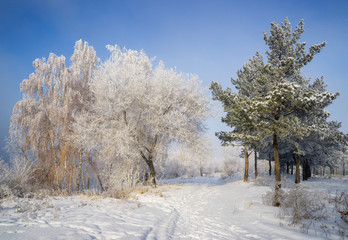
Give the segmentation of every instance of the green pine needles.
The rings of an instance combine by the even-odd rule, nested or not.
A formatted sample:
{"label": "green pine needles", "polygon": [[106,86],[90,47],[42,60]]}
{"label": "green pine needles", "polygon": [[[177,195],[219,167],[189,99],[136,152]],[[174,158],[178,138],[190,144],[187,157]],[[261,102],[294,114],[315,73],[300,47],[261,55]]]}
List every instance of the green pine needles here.
{"label": "green pine needles", "polygon": [[[326,45],[326,41],[312,46],[306,51],[306,42],[298,42],[304,31],[304,23],[302,19],[293,31],[289,21],[286,17],[282,24],[271,23],[270,33],[264,33],[264,40],[269,49],[265,53],[267,61],[258,53],[244,65],[237,73],[237,78],[230,80],[238,92],[234,92],[228,87],[225,91],[217,82],[212,82],[211,87],[213,99],[221,102],[227,115],[221,120],[233,129],[229,132],[220,132],[216,134],[224,146],[240,141],[245,147],[245,151],[252,150],[257,152],[261,142],[271,141],[274,156],[276,181],[276,195],[281,186],[279,143],[280,139],[286,139],[299,159],[301,151],[301,140],[313,134],[319,134],[328,124],[326,120],[329,115],[325,108],[335,100],[339,94],[328,92],[322,78],[316,79],[313,83],[302,75],[301,69],[313,60],[314,56]],[[279,198],[275,197],[274,206],[280,206]],[[316,123],[318,118],[322,119],[321,124]],[[245,154],[247,163],[249,154]]]}

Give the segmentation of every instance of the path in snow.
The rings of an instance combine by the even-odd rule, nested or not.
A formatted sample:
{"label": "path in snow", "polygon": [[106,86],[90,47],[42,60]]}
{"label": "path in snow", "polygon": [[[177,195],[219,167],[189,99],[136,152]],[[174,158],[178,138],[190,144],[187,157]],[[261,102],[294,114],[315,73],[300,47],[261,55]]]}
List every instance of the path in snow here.
{"label": "path in snow", "polygon": [[[168,192],[167,201],[163,201],[161,204],[172,210],[166,217],[160,220],[148,235],[146,239],[209,239],[308,239],[309,236],[295,231],[279,227],[279,218],[275,217],[274,208],[262,204],[262,195],[270,189],[266,187],[257,187],[239,181],[237,182],[223,184],[218,182],[208,183],[187,183],[181,186],[181,189],[174,192]],[[317,239],[312,236],[311,239]],[[265,213],[264,217],[261,213]],[[264,210],[260,211],[261,207]]]}

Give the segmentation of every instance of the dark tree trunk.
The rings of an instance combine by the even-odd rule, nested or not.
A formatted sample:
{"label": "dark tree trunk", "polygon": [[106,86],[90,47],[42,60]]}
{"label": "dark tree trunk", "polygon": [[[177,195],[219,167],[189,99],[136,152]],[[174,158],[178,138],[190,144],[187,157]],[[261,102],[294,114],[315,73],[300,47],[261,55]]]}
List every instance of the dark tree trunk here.
{"label": "dark tree trunk", "polygon": [[[275,133],[273,133],[273,145],[275,164],[275,181],[276,179],[275,188],[275,197],[273,205],[279,207],[281,203],[280,202],[280,195],[281,183],[280,164],[279,150],[278,149],[277,134]],[[276,119],[277,121],[277,116]]]}
{"label": "dark tree trunk", "polygon": [[244,149],[245,159],[245,167],[244,178],[244,182],[248,181],[248,172],[249,164],[248,153],[247,148]]}
{"label": "dark tree trunk", "polygon": [[343,166],[342,175],[345,176],[346,176],[345,167],[345,162],[343,162]]}
{"label": "dark tree trunk", "polygon": [[306,177],[306,171],[307,173],[306,165],[306,161],[304,158],[302,161],[302,179],[303,181],[307,180]]}
{"label": "dark tree trunk", "polygon": [[151,185],[152,187],[156,187],[156,174],[152,159],[152,156],[150,161],[147,161],[148,166],[150,171],[150,179]]}
{"label": "dark tree trunk", "polygon": [[156,173],[153,162],[153,156],[154,150],[156,146],[159,134],[157,133],[154,138],[152,145],[150,149],[146,148],[144,149],[146,149],[148,153],[148,157],[146,157],[144,153],[141,150],[140,153],[143,159],[149,168],[150,172],[150,182],[152,187],[156,188]]}
{"label": "dark tree trunk", "polygon": [[[298,184],[300,183],[300,155],[298,150],[297,148],[297,153],[294,153],[294,159],[296,164],[295,183]],[[296,138],[296,139],[299,146],[299,137]]]}
{"label": "dark tree trunk", "polygon": [[254,154],[255,168],[255,179],[256,179],[258,175],[257,162],[257,153],[255,149]]}
{"label": "dark tree trunk", "polygon": [[269,176],[271,176],[272,172],[271,158],[271,156],[269,153]]}
{"label": "dark tree trunk", "polygon": [[290,172],[290,165],[288,160],[286,163],[286,173],[289,174]]}
{"label": "dark tree trunk", "polygon": [[311,171],[310,166],[308,162],[308,160],[304,159],[303,162],[303,181],[304,181],[308,180],[311,176]]}
{"label": "dark tree trunk", "polygon": [[296,184],[300,183],[300,162],[301,162],[300,158],[300,154],[296,154],[296,165],[295,178],[295,182]]}
{"label": "dark tree trunk", "polygon": [[307,179],[311,178],[312,176],[312,172],[310,164],[307,162]]}
{"label": "dark tree trunk", "polygon": [[141,151],[141,154],[150,171],[150,180],[149,178],[152,187],[156,188],[156,172],[153,164],[152,155],[149,154],[149,156],[147,159],[146,157]]}

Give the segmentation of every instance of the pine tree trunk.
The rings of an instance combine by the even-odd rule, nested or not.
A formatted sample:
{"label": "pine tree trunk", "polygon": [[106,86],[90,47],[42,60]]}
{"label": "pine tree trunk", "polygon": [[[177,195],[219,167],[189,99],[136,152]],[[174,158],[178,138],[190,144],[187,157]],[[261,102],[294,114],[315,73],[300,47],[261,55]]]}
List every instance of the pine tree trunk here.
{"label": "pine tree trunk", "polygon": [[288,161],[286,163],[286,173],[289,174],[290,172],[290,165]]}
{"label": "pine tree trunk", "polygon": [[306,161],[307,160],[303,159],[302,164],[302,177],[303,181],[307,180],[306,177],[306,171],[307,171],[305,163]]}
{"label": "pine tree trunk", "polygon": [[302,176],[303,174],[303,181],[304,181],[308,180],[311,176],[311,169],[307,159],[304,159],[303,162],[303,169],[302,174],[303,172]]}
{"label": "pine tree trunk", "polygon": [[343,168],[342,172],[343,170],[342,175],[345,176],[346,176],[345,167],[345,162],[343,160]]}
{"label": "pine tree trunk", "polygon": [[248,180],[248,170],[249,166],[248,153],[246,146],[244,150],[245,156],[245,167],[244,178],[244,182],[247,182]]}
{"label": "pine tree trunk", "polygon": [[280,160],[278,146],[277,138],[277,134],[275,133],[273,133],[273,145],[275,164],[275,181],[276,179],[275,186],[275,197],[273,205],[279,207],[281,203],[280,201],[280,197],[281,193],[280,192],[281,187],[281,183],[280,164]]}
{"label": "pine tree trunk", "polygon": [[[294,153],[294,159],[296,164],[295,183],[298,184],[300,183],[300,156],[299,149],[296,149],[297,153]],[[300,140],[298,136],[297,135],[296,140],[299,147],[299,140]]]}
{"label": "pine tree trunk", "polygon": [[312,177],[312,174],[311,167],[308,161],[307,161],[306,165],[307,163],[307,180]]}
{"label": "pine tree trunk", "polygon": [[334,173],[334,168],[332,167],[330,167],[330,175],[333,175]]}
{"label": "pine tree trunk", "polygon": [[295,175],[296,173],[295,178],[295,183],[298,184],[300,183],[300,161],[301,163],[300,158],[300,154],[296,154],[297,158],[296,159],[296,170]]}
{"label": "pine tree trunk", "polygon": [[255,149],[254,154],[255,168],[255,179],[256,179],[258,175],[257,162],[257,153]]}

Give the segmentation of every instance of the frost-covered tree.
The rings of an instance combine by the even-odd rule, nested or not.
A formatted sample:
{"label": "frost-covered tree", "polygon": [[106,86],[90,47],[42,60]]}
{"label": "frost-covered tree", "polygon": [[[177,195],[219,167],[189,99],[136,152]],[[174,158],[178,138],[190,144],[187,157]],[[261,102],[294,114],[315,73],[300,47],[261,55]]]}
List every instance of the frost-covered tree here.
{"label": "frost-covered tree", "polygon": [[[265,65],[265,71],[268,81],[272,83],[272,90],[260,98],[256,99],[255,107],[260,114],[260,128],[266,130],[264,134],[272,135],[273,139],[276,179],[276,189],[280,188],[280,165],[278,141],[278,136],[285,136],[295,131],[298,137],[305,135],[308,129],[302,125],[300,120],[295,114],[300,111],[312,111],[311,105],[313,101],[315,104],[321,101],[329,102],[336,98],[337,94],[327,94],[314,92],[303,86],[306,84],[301,74],[301,68],[308,64],[313,59],[315,54],[319,53],[326,44],[325,42],[311,46],[307,53],[305,49],[306,43],[298,43],[299,40],[304,31],[304,24],[302,19],[294,31],[292,31],[291,25],[287,18],[286,18],[280,27],[277,23],[271,23],[270,34],[264,33],[264,39],[269,48],[266,52],[268,59],[268,64]],[[279,201],[274,204],[279,206]]]}
{"label": "frost-covered tree", "polygon": [[[156,164],[165,158],[167,147],[172,143],[177,142],[192,147],[199,143],[199,138],[204,129],[204,121],[209,114],[210,103],[196,75],[179,74],[175,69],[166,69],[161,61],[154,69],[151,61],[143,51],[122,50],[117,46],[106,46],[111,53],[110,58],[104,62],[95,74],[89,86],[94,96],[88,110],[78,116],[78,120],[74,127],[74,139],[87,147],[89,151],[98,152],[98,158],[103,160],[111,172],[117,171],[121,168],[128,172],[130,182],[138,181],[140,175],[141,159],[149,169],[151,186],[156,186]],[[124,177],[111,174],[115,178],[119,178],[116,182],[120,183],[124,181]]]}
{"label": "frost-covered tree", "polygon": [[57,56],[51,53],[48,59],[36,59],[33,63],[35,69],[35,73],[30,74],[29,79],[25,79],[21,84],[21,90],[23,93],[23,100],[19,101],[14,107],[11,119],[10,132],[10,145],[16,147],[27,160],[34,163],[35,171],[35,179],[39,184],[46,185],[53,185],[56,187],[71,190],[79,187],[81,177],[77,179],[82,167],[78,162],[82,162],[82,150],[72,146],[69,140],[69,136],[72,130],[72,124],[74,121],[73,114],[83,110],[86,101],[89,101],[90,95],[88,88],[88,82],[96,68],[97,62],[96,54],[93,48],[84,43],[81,40],[76,42],[74,54],[71,58],[72,63],[69,68],[65,67],[65,56]]}
{"label": "frost-covered tree", "polygon": [[169,150],[167,159],[163,167],[163,176],[169,178],[174,177],[187,176],[191,177],[200,176],[202,177],[205,173],[210,173],[213,171],[210,165],[211,164],[212,152],[211,143],[206,136],[202,136],[199,141],[200,143],[190,147],[183,145],[174,146],[173,149]]}
{"label": "frost-covered tree", "polygon": [[[212,87],[214,97],[223,103],[229,119],[229,125],[235,127],[234,132],[238,130],[242,133],[241,139],[245,137],[253,137],[257,136],[257,140],[271,135],[274,155],[276,184],[275,188],[276,195],[274,205],[279,206],[281,200],[277,197],[279,193],[281,177],[280,172],[279,137],[284,137],[291,134],[296,134],[299,139],[307,135],[310,127],[302,124],[301,120],[296,113],[301,112],[314,112],[321,107],[325,107],[329,104],[336,98],[338,94],[334,93],[314,91],[308,87],[308,83],[301,73],[301,68],[308,64],[313,59],[315,54],[319,53],[326,43],[324,42],[310,47],[307,53],[305,48],[306,44],[298,42],[304,31],[304,24],[302,19],[293,32],[287,17],[282,24],[271,23],[270,34],[264,33],[264,39],[269,49],[266,53],[267,59],[267,63],[263,63],[262,58],[258,54],[250,62],[254,64],[245,65],[249,69],[245,79],[231,82],[236,86],[238,93],[234,93],[229,89],[223,92],[220,85],[213,82]],[[233,132],[227,135],[234,136]]]}
{"label": "frost-covered tree", "polygon": [[342,163],[345,149],[347,145],[347,136],[340,131],[341,123],[334,121],[326,122],[326,121],[321,123],[317,122],[320,127],[320,131],[312,134],[303,139],[301,146],[301,152],[303,175],[303,180],[307,180],[311,175],[311,167],[315,168],[317,166],[328,167],[331,169],[335,169]]}
{"label": "frost-covered tree", "polygon": [[213,99],[222,102],[226,116],[222,118],[222,122],[234,129],[230,132],[225,132],[223,131],[216,134],[224,146],[231,145],[236,141],[242,142],[245,162],[244,175],[244,181],[248,180],[249,157],[253,150],[255,151],[256,146],[263,137],[258,133],[255,122],[255,112],[251,109],[252,105],[251,103],[252,99],[267,90],[263,90],[262,87],[267,87],[266,80],[262,75],[262,71],[264,67],[263,58],[257,53],[254,57],[247,62],[237,73],[237,79],[231,79],[232,83],[238,91],[238,93],[233,93],[231,89],[222,90],[222,88],[217,82],[212,82],[211,87]]}

